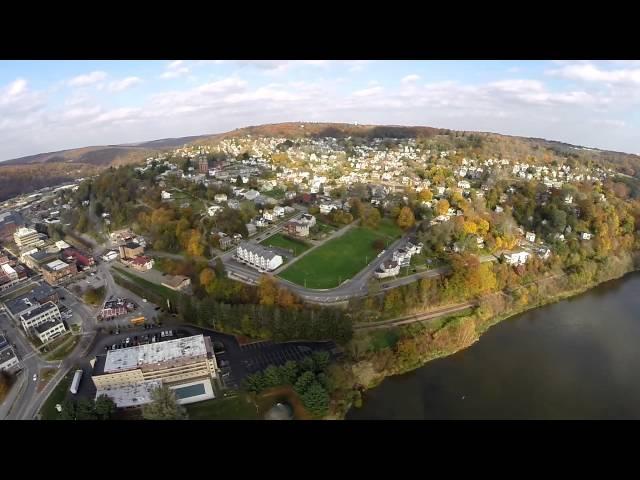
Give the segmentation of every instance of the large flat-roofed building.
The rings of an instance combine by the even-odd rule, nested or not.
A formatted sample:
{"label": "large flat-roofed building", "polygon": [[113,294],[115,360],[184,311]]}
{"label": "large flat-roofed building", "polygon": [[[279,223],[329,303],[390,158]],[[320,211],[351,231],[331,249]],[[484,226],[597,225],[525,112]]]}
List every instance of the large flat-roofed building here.
{"label": "large flat-roofed building", "polygon": [[21,257],[24,263],[30,268],[36,270],[41,270],[43,266],[58,259],[58,253],[50,251],[44,250],[37,251],[32,252],[24,253]]}
{"label": "large flat-roofed building", "polygon": [[96,391],[96,399],[102,395],[105,395],[115,402],[117,408],[133,408],[140,407],[152,401],[152,391],[162,386],[162,381],[153,380],[144,382],[116,386],[104,387],[98,387]]}
{"label": "large flat-roofed building", "polygon": [[42,343],[46,343],[51,340],[63,334],[66,330],[64,324],[61,320],[57,319],[52,319],[38,325],[33,328],[34,332],[37,337]]}
{"label": "large flat-roofed building", "polygon": [[0,213],[0,241],[8,241],[12,238],[14,234],[20,227],[24,226],[24,221],[22,217],[18,212],[9,211]]}
{"label": "large flat-roofed building", "polygon": [[256,269],[271,271],[282,265],[283,261],[281,256],[277,254],[272,250],[265,248],[260,245],[246,242],[242,242],[237,248],[236,252],[237,258],[245,262]]}
{"label": "large flat-roofed building", "polygon": [[19,361],[16,354],[11,345],[9,345],[4,336],[0,335],[0,371],[11,371],[16,369],[19,365]]}
{"label": "large flat-roofed building", "polygon": [[56,260],[46,264],[42,269],[42,274],[45,281],[51,285],[54,285],[63,280],[76,274],[77,272],[77,267],[75,263],[67,263],[61,260]]}
{"label": "large flat-roofed building", "polygon": [[32,328],[37,326],[50,320],[60,320],[61,316],[58,307],[52,302],[48,302],[38,306],[20,315],[20,321],[25,332],[30,332]]}
{"label": "large flat-roofed building", "polygon": [[59,303],[59,298],[58,293],[47,284],[39,284],[33,287],[32,291],[27,294],[18,297],[4,302],[6,309],[11,317],[15,320],[19,320],[19,316],[23,313],[40,305],[48,302]]}
{"label": "large flat-roofed building", "polygon": [[41,237],[41,234],[35,230],[30,228],[21,227],[16,230],[13,235],[15,243],[21,249],[25,249],[29,247],[38,247],[44,244],[44,242]]}
{"label": "large flat-roofed building", "polygon": [[191,282],[190,278],[186,276],[180,275],[167,275],[164,280],[161,284],[162,285],[175,291],[183,291],[189,289]]}
{"label": "large flat-roofed building", "polygon": [[135,242],[130,242],[119,246],[119,252],[121,259],[131,259],[144,254],[144,248],[139,244]]}
{"label": "large flat-roofed building", "polygon": [[152,380],[157,380],[170,384],[183,383],[199,378],[215,378],[217,374],[217,365],[209,337],[201,335],[196,335],[188,337],[126,348],[118,350],[108,351],[106,356],[99,356],[96,360],[92,377],[96,388],[101,389],[131,385]]}

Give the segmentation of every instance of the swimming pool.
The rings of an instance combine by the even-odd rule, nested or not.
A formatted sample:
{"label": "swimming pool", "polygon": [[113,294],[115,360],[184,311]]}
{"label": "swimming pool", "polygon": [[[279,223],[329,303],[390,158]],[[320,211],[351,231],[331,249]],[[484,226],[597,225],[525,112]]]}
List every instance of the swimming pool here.
{"label": "swimming pool", "polygon": [[206,392],[205,387],[203,383],[197,383],[199,384],[191,385],[174,389],[175,394],[178,399],[183,399],[205,394]]}

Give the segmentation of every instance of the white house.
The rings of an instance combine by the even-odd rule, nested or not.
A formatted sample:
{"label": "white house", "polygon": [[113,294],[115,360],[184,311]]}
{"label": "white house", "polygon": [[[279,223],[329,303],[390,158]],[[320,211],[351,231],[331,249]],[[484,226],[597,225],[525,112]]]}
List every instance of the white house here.
{"label": "white house", "polygon": [[528,242],[534,243],[536,238],[536,234],[532,232],[526,232],[525,237]]}
{"label": "white house", "polygon": [[310,228],[316,225],[316,217],[310,214],[303,214],[300,220],[298,220],[302,223],[306,223],[308,226]]}
{"label": "white house", "polygon": [[374,276],[379,279],[390,277],[398,275],[400,270],[400,266],[398,262],[391,260],[387,260],[380,265],[374,272]]}
{"label": "white house", "polygon": [[250,190],[244,193],[245,200],[246,199],[252,201],[256,199],[257,196],[258,198],[259,192],[255,190]]}
{"label": "white house", "polygon": [[282,257],[271,250],[263,247],[261,245],[243,242],[236,248],[236,255],[238,259],[257,269],[262,270],[271,271],[279,267],[283,262]]}
{"label": "white house", "polygon": [[256,226],[261,228],[269,226],[268,225],[268,221],[266,218],[262,217],[261,217],[254,221]]}
{"label": "white house", "polygon": [[582,240],[590,240],[592,238],[592,234],[588,232],[582,232],[581,235]]}
{"label": "white house", "polygon": [[208,208],[208,215],[211,216],[215,216],[218,212],[222,210],[222,207],[217,205],[213,205]]}
{"label": "white house", "polygon": [[227,195],[224,193],[219,193],[214,196],[214,201],[217,203],[226,202],[227,200]]}
{"label": "white house", "polygon": [[507,264],[515,266],[525,264],[530,256],[530,253],[525,251],[518,252],[514,252],[503,255]]}
{"label": "white house", "polygon": [[165,191],[163,191],[162,190],[161,195],[162,200],[170,200],[172,197],[172,193]]}
{"label": "white house", "polygon": [[276,206],[273,208],[273,212],[276,217],[280,217],[284,216],[285,212],[284,208],[281,206]]}
{"label": "white house", "polygon": [[465,180],[462,180],[458,182],[458,187],[464,189],[470,189],[471,186],[469,182]]}
{"label": "white house", "polygon": [[275,215],[273,210],[266,210],[263,212],[263,216],[265,220],[272,221],[276,218],[276,215]]}
{"label": "white house", "polygon": [[549,258],[551,254],[551,250],[546,248],[542,248],[538,251],[538,255],[541,259],[545,260]]}
{"label": "white house", "polygon": [[333,204],[321,204],[319,207],[320,213],[324,214],[328,214],[331,213],[332,210],[337,209],[337,206]]}
{"label": "white house", "polygon": [[565,199],[564,200],[565,204],[571,204],[573,201],[573,197],[570,195],[566,195]]}

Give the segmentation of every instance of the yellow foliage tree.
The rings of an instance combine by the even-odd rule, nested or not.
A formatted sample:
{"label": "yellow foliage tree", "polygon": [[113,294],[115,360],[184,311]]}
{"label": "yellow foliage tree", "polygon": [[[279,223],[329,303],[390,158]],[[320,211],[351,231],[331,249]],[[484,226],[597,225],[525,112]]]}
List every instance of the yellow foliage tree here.
{"label": "yellow foliage tree", "polygon": [[421,201],[429,201],[433,198],[433,194],[432,193],[429,189],[424,189],[420,191],[418,196]]}
{"label": "yellow foliage tree", "polygon": [[397,221],[398,226],[403,229],[407,229],[411,227],[415,224],[415,218],[413,212],[410,208],[405,206],[401,210],[398,216]]}
{"label": "yellow foliage tree", "polygon": [[215,285],[215,281],[216,277],[215,271],[209,267],[203,269],[200,273],[199,278],[201,286],[208,292],[206,293],[212,293],[211,291]]}
{"label": "yellow foliage tree", "polygon": [[258,286],[258,295],[260,300],[260,304],[265,305],[271,306],[275,304],[278,298],[278,289],[276,281],[271,277],[267,275],[263,275],[260,279]]}
{"label": "yellow foliage tree", "polygon": [[468,220],[463,222],[463,231],[467,234],[476,234],[478,230],[477,225],[472,221]]}
{"label": "yellow foliage tree", "polygon": [[447,214],[448,210],[449,210],[450,206],[449,202],[445,199],[442,199],[437,203],[436,210],[439,215],[443,215]]}

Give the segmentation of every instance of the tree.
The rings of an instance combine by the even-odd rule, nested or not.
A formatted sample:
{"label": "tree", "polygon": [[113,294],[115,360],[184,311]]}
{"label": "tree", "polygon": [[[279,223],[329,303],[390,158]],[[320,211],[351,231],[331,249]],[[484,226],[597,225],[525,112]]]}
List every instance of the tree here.
{"label": "tree", "polygon": [[449,203],[446,199],[442,199],[438,201],[436,208],[437,213],[440,215],[446,215],[450,207]]}
{"label": "tree", "polygon": [[105,420],[109,420],[112,416],[116,409],[116,405],[111,398],[106,395],[100,395],[95,401],[95,412],[100,419]]}
{"label": "tree", "polygon": [[279,368],[273,365],[271,365],[265,369],[264,374],[264,381],[267,388],[274,387],[282,384],[283,382],[281,378]]}
{"label": "tree", "polygon": [[98,416],[96,413],[93,400],[89,399],[82,399],[77,402],[76,407],[76,420],[97,420]]}
{"label": "tree", "polygon": [[413,212],[410,208],[405,206],[401,210],[399,214],[397,219],[397,223],[399,227],[406,230],[411,227],[415,224],[415,218]]}
{"label": "tree", "polygon": [[330,399],[328,393],[319,382],[313,382],[302,395],[302,401],[306,409],[316,417],[321,417],[327,414]]}
{"label": "tree", "polygon": [[377,228],[381,220],[381,216],[379,210],[371,206],[367,206],[367,207],[363,209],[362,220],[362,225],[369,228],[373,229]]}
{"label": "tree", "polygon": [[432,192],[428,189],[424,189],[419,192],[418,198],[422,201],[428,201],[432,200],[433,196]]}
{"label": "tree", "polygon": [[293,385],[296,381],[298,374],[299,368],[296,362],[291,360],[286,362],[283,366],[280,367],[280,378],[284,384]]}
{"label": "tree", "polygon": [[261,305],[271,306],[275,304],[278,298],[278,287],[276,282],[274,278],[268,275],[262,275],[259,282],[258,289],[259,300]]}
{"label": "tree", "polygon": [[300,375],[297,380],[294,386],[294,390],[300,395],[303,395],[307,390],[315,381],[315,374],[311,371],[306,371]]}
{"label": "tree", "polygon": [[187,420],[188,416],[185,408],[177,403],[175,393],[164,384],[151,392],[152,402],[143,406],[142,415],[145,420]]}
{"label": "tree", "polygon": [[4,371],[0,371],[0,400],[1,402],[9,391],[12,382],[12,378],[8,373]]}
{"label": "tree", "polygon": [[315,364],[315,370],[318,372],[322,372],[326,370],[330,362],[330,357],[329,352],[322,350],[324,351],[314,351],[311,356]]}
{"label": "tree", "polygon": [[212,269],[207,267],[203,269],[200,273],[199,278],[200,284],[205,290],[209,294],[213,293],[213,289],[215,288],[216,272]]}

